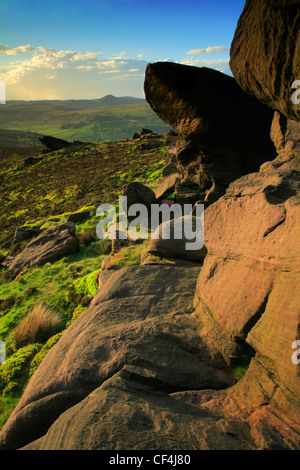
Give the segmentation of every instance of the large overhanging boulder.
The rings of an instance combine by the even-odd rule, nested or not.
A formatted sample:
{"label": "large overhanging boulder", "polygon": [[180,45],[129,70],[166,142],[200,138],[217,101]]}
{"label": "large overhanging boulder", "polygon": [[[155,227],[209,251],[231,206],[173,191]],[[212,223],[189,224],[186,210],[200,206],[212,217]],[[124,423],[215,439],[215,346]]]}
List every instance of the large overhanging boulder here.
{"label": "large overhanging boulder", "polygon": [[247,0],[242,14],[239,20],[230,51],[230,66],[235,79],[241,88],[272,108],[280,112],[291,119],[300,121],[300,83],[294,83],[300,80],[300,0]]}
{"label": "large overhanging boulder", "polygon": [[158,116],[178,132],[177,153],[177,165],[183,179],[175,189],[177,202],[195,203],[201,201],[208,205],[223,195],[231,182],[247,173],[257,171],[264,161],[272,159],[274,147],[269,137],[273,111],[243,91],[232,77],[212,69],[187,66],[174,63],[158,62],[147,66],[144,86],[146,99]]}

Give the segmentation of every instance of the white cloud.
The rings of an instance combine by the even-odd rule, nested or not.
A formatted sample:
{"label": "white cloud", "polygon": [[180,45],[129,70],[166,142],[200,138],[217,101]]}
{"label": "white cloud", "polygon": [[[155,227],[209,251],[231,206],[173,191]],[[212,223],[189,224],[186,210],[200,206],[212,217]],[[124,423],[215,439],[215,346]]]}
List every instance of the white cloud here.
{"label": "white cloud", "polygon": [[[71,50],[54,50],[42,47],[20,46],[12,49],[5,45],[0,46],[0,53],[5,51],[7,55],[12,56],[10,61],[0,69],[0,78],[6,83],[9,99],[42,99],[91,98],[105,94],[114,93],[119,96],[123,93],[143,96],[143,78],[147,63],[144,59],[129,59],[125,52],[117,53],[108,57],[99,57],[101,53],[88,51],[84,52]],[[14,58],[18,54],[26,51],[30,56]],[[137,89],[136,80],[141,81]],[[118,79],[120,88],[118,92]],[[135,86],[130,80],[135,81]],[[114,79],[112,84],[111,79]]]}
{"label": "white cloud", "polygon": [[[134,59],[127,57],[126,52],[121,52],[105,57],[100,52],[65,50],[55,50],[43,47],[33,47],[29,45],[19,46],[13,48],[2,44],[0,48],[0,52],[8,56],[1,66],[0,71],[0,79],[6,83],[7,99],[43,99],[92,98],[106,94],[144,96],[143,88],[145,71],[148,61],[142,58],[142,54],[138,54]],[[177,62],[186,65],[214,68],[230,75],[229,59],[215,57],[215,59],[202,58],[190,55],[189,57]],[[175,62],[171,59],[161,59],[166,61]]]}
{"label": "white cloud", "polygon": [[210,47],[199,49],[194,49],[187,52],[187,54],[191,55],[196,54],[194,55],[201,54],[209,54],[224,53],[228,53],[229,51],[229,49],[223,46],[213,46],[215,47]]}
{"label": "white cloud", "polygon": [[228,75],[232,75],[229,64],[229,58],[227,59],[217,59],[213,60],[205,59],[195,59],[192,57],[189,59],[187,59],[177,62],[184,65],[186,65],[198,67],[205,67],[217,70]]}
{"label": "white cloud", "polygon": [[45,48],[40,46],[35,48],[30,46],[31,45],[23,45],[12,48],[6,45],[2,44],[0,44],[0,53],[4,53],[8,55],[16,55],[24,53],[30,53],[35,51],[44,52],[52,52],[53,50],[54,49]]}
{"label": "white cloud", "polygon": [[77,52],[72,56],[71,60],[74,61],[80,61],[88,59],[95,59],[102,53],[100,52],[89,52],[83,53]]}

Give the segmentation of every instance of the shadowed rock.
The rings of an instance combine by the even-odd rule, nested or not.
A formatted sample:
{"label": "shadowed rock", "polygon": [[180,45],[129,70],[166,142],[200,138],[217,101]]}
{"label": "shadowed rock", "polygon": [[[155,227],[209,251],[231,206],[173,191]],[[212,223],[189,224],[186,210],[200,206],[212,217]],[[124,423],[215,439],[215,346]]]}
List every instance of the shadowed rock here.
{"label": "shadowed rock", "polygon": [[90,217],[90,211],[88,210],[84,210],[82,211],[76,212],[68,215],[67,222],[74,222],[74,223],[83,221]]}
{"label": "shadowed rock", "polygon": [[[241,88],[272,108],[280,112],[288,118],[300,121],[300,105],[292,102],[292,95],[299,87],[292,89],[294,81],[300,80],[300,4],[299,0],[247,0],[242,14],[239,20],[230,51],[230,67],[237,82]],[[300,94],[298,90],[298,99]]]}
{"label": "shadowed rock", "polygon": [[18,243],[31,238],[40,234],[41,232],[41,230],[37,228],[25,227],[18,227],[15,232],[13,243]]}
{"label": "shadowed rock", "polygon": [[79,241],[75,236],[75,226],[73,222],[67,222],[59,226],[50,228],[44,231],[34,239],[28,243],[24,250],[13,259],[9,266],[9,271],[15,276],[25,269],[43,264],[49,261],[55,261],[69,254],[77,252],[79,249]]}
{"label": "shadowed rock", "polygon": [[250,172],[257,171],[263,162],[271,159],[274,148],[269,136],[273,114],[271,110],[241,90],[233,78],[215,70],[164,62],[147,65],[144,87],[146,99],[158,116],[175,129],[179,136],[177,144],[177,164],[182,176],[182,180],[176,189],[176,198],[178,202],[194,203],[200,200],[208,205],[224,194],[230,182]]}
{"label": "shadowed rock", "polygon": [[55,151],[60,150],[69,146],[72,145],[72,144],[64,140],[60,139],[50,136],[42,136],[44,137],[40,138],[39,139],[44,146],[45,146],[48,151]]}

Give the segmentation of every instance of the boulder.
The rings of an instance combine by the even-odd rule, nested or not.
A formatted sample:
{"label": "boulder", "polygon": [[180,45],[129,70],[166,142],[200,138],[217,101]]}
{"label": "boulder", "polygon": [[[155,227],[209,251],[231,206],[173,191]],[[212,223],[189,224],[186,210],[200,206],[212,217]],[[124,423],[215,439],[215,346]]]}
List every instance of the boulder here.
{"label": "boulder", "polygon": [[237,26],[230,50],[230,66],[235,79],[242,89],[254,96],[271,108],[278,111],[290,119],[300,121],[300,106],[292,101],[293,93],[297,93],[298,85],[294,90],[292,87],[295,81],[300,80],[300,0],[247,0]]}
{"label": "boulder", "polygon": [[67,222],[73,222],[75,223],[83,221],[90,217],[90,211],[88,210],[83,210],[78,212],[70,214],[69,214],[67,218]]}
{"label": "boulder", "polygon": [[180,175],[178,172],[174,172],[165,177],[162,178],[160,183],[155,193],[156,198],[156,202],[159,204],[165,199],[173,193],[174,193],[176,184],[177,183],[181,180]]}
{"label": "boulder", "polygon": [[34,237],[38,235],[43,231],[41,229],[23,226],[22,227],[18,227],[15,232],[13,243],[17,243],[21,242],[25,240],[29,240],[29,239]]}
{"label": "boulder", "polygon": [[241,90],[233,78],[215,70],[164,62],[147,65],[144,87],[146,99],[158,116],[172,127],[179,135],[177,142],[177,166],[182,176],[182,180],[176,192],[176,200],[180,203],[194,203],[200,200],[208,205],[223,195],[231,182],[245,174],[259,170],[260,165],[273,157],[274,146],[269,136],[273,115],[272,110]]}
{"label": "boulder", "polygon": [[72,144],[64,140],[50,136],[42,136],[44,137],[40,138],[39,139],[44,146],[45,146],[48,151],[55,151],[60,150],[69,146],[72,145]]}
{"label": "boulder", "polygon": [[[156,256],[169,259],[180,259],[193,261],[202,263],[206,255],[207,251],[201,240],[204,238],[204,233],[201,219],[189,216],[184,216],[161,223],[152,236],[147,252]],[[195,244],[197,241],[196,236],[193,238],[188,238],[184,228],[187,223],[195,234],[196,232],[199,239],[199,248]],[[176,238],[176,232],[178,233],[178,227],[182,234],[181,238]],[[193,249],[190,248],[191,244],[193,245]]]}
{"label": "boulder", "polygon": [[153,131],[149,129],[143,128],[142,128],[139,133],[140,136],[146,135],[153,134]]}
{"label": "boulder", "polygon": [[151,205],[156,203],[156,199],[154,191],[150,188],[139,182],[133,182],[125,185],[122,189],[122,196],[127,196],[127,209],[129,209],[132,205],[137,204],[143,204],[148,210],[151,206]]}
{"label": "boulder", "polygon": [[73,222],[66,222],[66,223],[45,230],[39,235],[26,245],[25,249],[14,258],[10,263],[8,268],[11,273],[16,276],[26,268],[28,268],[41,265],[47,262],[55,261],[69,254],[77,252],[79,249],[79,241],[75,235],[75,226]]}
{"label": "boulder", "polygon": [[[177,159],[175,154],[176,152],[176,148],[172,157],[167,164],[163,169],[162,172],[162,176],[165,177],[175,174],[179,176],[181,179],[181,175],[179,170],[177,166]],[[169,153],[173,153],[173,148],[171,147],[169,151]]]}

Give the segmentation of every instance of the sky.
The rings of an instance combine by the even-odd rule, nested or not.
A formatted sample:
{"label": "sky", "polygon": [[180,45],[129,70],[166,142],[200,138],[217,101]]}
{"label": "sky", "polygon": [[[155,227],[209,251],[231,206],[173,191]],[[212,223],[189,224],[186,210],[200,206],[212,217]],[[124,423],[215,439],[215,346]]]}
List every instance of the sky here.
{"label": "sky", "polygon": [[143,87],[145,70],[148,63],[166,61],[201,67],[210,67],[231,75],[229,64],[229,50],[239,17],[243,10],[245,0],[54,0],[48,2],[41,0],[0,0],[0,80],[5,83],[6,99],[38,100],[43,99],[95,99],[107,95],[144,97]]}

